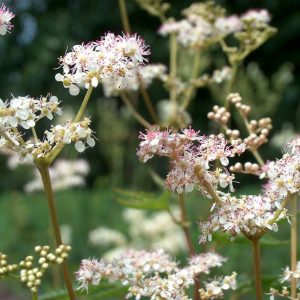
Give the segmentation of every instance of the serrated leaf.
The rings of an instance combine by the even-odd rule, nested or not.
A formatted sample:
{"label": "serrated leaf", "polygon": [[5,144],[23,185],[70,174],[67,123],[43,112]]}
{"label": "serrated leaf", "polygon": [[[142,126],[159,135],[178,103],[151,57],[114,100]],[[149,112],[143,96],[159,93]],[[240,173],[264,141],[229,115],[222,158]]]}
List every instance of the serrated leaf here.
{"label": "serrated leaf", "polygon": [[168,210],[169,208],[169,204],[170,194],[167,190],[160,195],[159,196],[155,194],[135,191],[128,191],[119,189],[117,190],[116,191],[116,200],[121,204],[128,207],[133,208],[147,210],[153,210],[157,211],[164,210]]}

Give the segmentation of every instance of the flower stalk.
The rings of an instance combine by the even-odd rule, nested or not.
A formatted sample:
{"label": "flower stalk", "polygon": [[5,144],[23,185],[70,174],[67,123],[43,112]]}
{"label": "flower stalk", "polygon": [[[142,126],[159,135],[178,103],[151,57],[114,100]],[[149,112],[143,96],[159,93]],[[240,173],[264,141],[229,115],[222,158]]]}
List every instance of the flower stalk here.
{"label": "flower stalk", "polygon": [[[41,162],[37,166],[41,176],[46,196],[48,201],[48,205],[52,224],[57,247],[62,245],[62,239],[60,230],[55,202],[49,171],[49,167],[47,163]],[[70,275],[66,261],[62,262],[64,280],[68,291],[69,297],[72,300],[76,299],[74,291],[72,285]]]}
{"label": "flower stalk", "polygon": [[256,296],[256,300],[262,300],[263,298],[262,282],[261,273],[261,264],[260,249],[260,245],[259,238],[254,238],[250,241],[252,242],[253,252],[253,256],[254,272],[255,278]]}
{"label": "flower stalk", "polygon": [[[298,196],[294,195],[291,200],[290,204],[291,220],[291,271],[294,272],[297,270],[297,197]],[[297,280],[293,275],[291,278],[291,297],[296,299],[297,295]]]}
{"label": "flower stalk", "polygon": [[[190,226],[189,222],[187,218],[187,214],[185,202],[185,197],[184,193],[179,193],[178,195],[179,205],[181,213],[181,218],[180,225],[183,231],[186,240],[187,246],[189,252],[189,256],[192,257],[195,255],[195,252],[189,228]],[[194,286],[194,300],[200,300],[200,296],[199,292],[200,286],[200,280],[199,276],[194,278],[195,283]]]}

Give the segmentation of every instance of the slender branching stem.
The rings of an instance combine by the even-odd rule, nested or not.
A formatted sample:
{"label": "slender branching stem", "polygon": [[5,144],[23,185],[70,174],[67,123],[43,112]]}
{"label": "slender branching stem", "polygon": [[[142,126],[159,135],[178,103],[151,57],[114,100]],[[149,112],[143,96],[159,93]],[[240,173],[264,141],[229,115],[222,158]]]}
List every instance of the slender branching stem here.
{"label": "slender branching stem", "polygon": [[[297,268],[297,197],[298,196],[294,195],[291,200],[290,204],[291,224],[291,272],[295,272]],[[297,298],[297,280],[292,275],[291,284],[291,297],[293,298]]]}
{"label": "slender branching stem", "polygon": [[176,95],[177,91],[175,80],[176,80],[177,66],[177,44],[176,35],[175,33],[171,33],[170,38],[170,72],[169,76],[170,84],[170,100],[175,103],[176,103]]}
{"label": "slender branching stem", "polygon": [[255,278],[256,296],[256,300],[262,300],[263,298],[262,282],[261,273],[261,264],[260,249],[260,245],[259,238],[255,238],[251,240],[253,249],[253,256],[254,272]]}
{"label": "slender branching stem", "polygon": [[[185,198],[185,194],[183,193],[179,193],[178,196],[179,204],[181,215],[180,225],[183,231],[186,241],[187,247],[189,252],[189,256],[191,257],[196,254],[195,253],[195,252],[190,232],[190,225],[187,214],[186,207]],[[200,286],[200,280],[199,276],[195,278],[194,293],[194,300],[200,300],[200,296],[199,292]]]}
{"label": "slender branching stem", "polygon": [[[238,64],[233,64],[232,67],[231,76],[228,82],[226,93],[226,96],[233,92],[234,83],[235,81],[238,69]],[[229,111],[230,106],[230,102],[227,98],[224,106],[227,111]]]}
{"label": "slender branching stem", "polygon": [[[263,159],[257,149],[249,149],[250,151],[253,155],[259,164],[260,166],[264,166],[265,164],[264,160]],[[250,136],[253,132],[250,129],[250,124],[246,116],[244,116],[241,112],[240,114],[244,122],[246,128]]]}
{"label": "slender branching stem", "polygon": [[130,34],[131,33],[131,29],[129,20],[126,5],[126,1],[124,0],[119,0],[119,7],[122,23],[123,28],[125,32]]}
{"label": "slender branching stem", "polygon": [[186,91],[185,96],[182,103],[182,107],[185,109],[187,108],[192,98],[195,88],[193,81],[198,77],[200,66],[200,51],[196,51],[194,55],[194,59],[191,74],[190,83],[191,83],[188,87]]}
{"label": "slender branching stem", "polygon": [[203,173],[200,167],[195,167],[195,173],[199,180],[201,184],[205,189],[210,196],[211,196],[213,201],[217,204],[221,204],[222,202],[220,198],[217,194],[213,189],[209,183],[203,178]]}
{"label": "slender branching stem", "polygon": [[[41,162],[37,165],[37,166],[41,176],[45,192],[48,202],[48,204],[51,220],[53,228],[56,244],[58,246],[62,244],[62,240],[61,235],[58,219],[55,203],[54,195],[52,187],[51,180],[49,172],[49,168],[48,164]],[[62,265],[63,269],[64,280],[68,291],[69,297],[71,300],[75,300],[76,299],[74,291],[72,285],[70,275],[66,261],[64,261]]]}
{"label": "slender branching stem", "polygon": [[142,96],[143,100],[150,115],[153,121],[154,122],[158,124],[159,123],[159,119],[152,103],[150,96],[148,92],[144,86],[144,84],[140,75],[138,73],[138,78],[140,87],[139,89]]}
{"label": "slender branching stem", "polygon": [[143,126],[148,129],[151,127],[151,124],[140,115],[134,107],[129,99],[125,93],[121,93],[120,95],[122,100],[127,107],[130,112],[139,123]]}
{"label": "slender branching stem", "polygon": [[14,149],[19,150],[20,148],[5,132],[5,131],[0,128],[0,135],[2,135],[9,144],[9,146],[13,148]]}
{"label": "slender branching stem", "polygon": [[265,165],[265,163],[263,159],[258,151],[259,150],[250,150],[250,151],[253,155],[254,156],[258,163],[261,167]]}
{"label": "slender branching stem", "polygon": [[282,212],[291,198],[293,197],[293,194],[288,193],[288,194],[283,201],[282,200],[281,206],[275,213],[273,219],[271,219],[268,223],[271,225],[276,222]]}
{"label": "slender branching stem", "polygon": [[181,194],[178,194],[179,205],[181,214],[181,219],[180,223],[184,233],[188,249],[190,256],[194,255],[195,253],[191,237],[189,229],[189,221],[188,221],[186,208],[185,201],[185,197],[184,193],[179,193]]}
{"label": "slender branching stem", "polygon": [[38,144],[38,137],[36,131],[34,127],[30,128],[32,129],[33,136],[36,144],[37,142]]}
{"label": "slender branching stem", "polygon": [[86,93],[79,110],[74,120],[74,122],[79,122],[81,119],[83,115],[89,100],[93,90],[93,85],[92,87],[91,83]]}
{"label": "slender branching stem", "polygon": [[[139,89],[147,109],[154,123],[159,123],[159,120],[151,100],[150,96],[143,83],[141,75],[137,73],[137,77],[139,82]],[[129,19],[126,6],[126,1],[124,0],[119,0],[119,8],[122,21],[122,25],[124,32],[128,33],[129,35],[131,32],[131,28]]]}

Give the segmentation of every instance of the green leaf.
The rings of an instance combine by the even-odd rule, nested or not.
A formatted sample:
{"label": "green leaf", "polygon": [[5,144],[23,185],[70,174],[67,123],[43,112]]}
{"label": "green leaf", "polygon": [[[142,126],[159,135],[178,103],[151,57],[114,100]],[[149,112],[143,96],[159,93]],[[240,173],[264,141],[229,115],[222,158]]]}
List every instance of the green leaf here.
{"label": "green leaf", "polygon": [[260,242],[262,246],[279,246],[287,244],[289,244],[290,241],[288,240],[280,240],[271,235],[267,234],[261,238]]}
{"label": "green leaf", "polygon": [[170,193],[167,191],[164,192],[160,195],[159,196],[155,194],[135,191],[129,191],[118,189],[117,188],[115,199],[121,204],[128,207],[132,208],[148,210],[153,210],[157,211],[164,210],[168,210],[169,208]]}

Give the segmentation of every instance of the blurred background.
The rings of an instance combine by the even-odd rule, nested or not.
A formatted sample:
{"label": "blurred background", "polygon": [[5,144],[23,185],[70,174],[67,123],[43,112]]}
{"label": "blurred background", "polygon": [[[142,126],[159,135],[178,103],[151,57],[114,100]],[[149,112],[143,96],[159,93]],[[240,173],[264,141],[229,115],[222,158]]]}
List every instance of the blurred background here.
{"label": "blurred background", "polygon": [[[116,188],[142,190],[157,194],[158,190],[149,173],[150,165],[141,164],[136,157],[138,131],[142,130],[118,98],[105,98],[100,87],[94,91],[86,114],[92,118],[92,126],[99,141],[94,149],[89,149],[79,156],[85,161],[76,170],[75,187],[64,189],[58,187],[56,197],[64,238],[73,248],[70,260],[73,270],[77,269],[82,258],[100,257],[113,245],[118,246],[128,244],[143,246],[144,241],[136,242],[137,234],[128,229],[138,226],[133,220],[142,216],[128,217],[131,212],[124,212],[123,206],[117,201]],[[61,99],[65,118],[74,114],[79,107],[84,93],[74,97],[59,83],[54,80],[59,57],[75,44],[95,40],[108,31],[122,33],[122,27],[117,0],[72,0],[12,0],[3,2],[17,15],[13,20],[14,27],[11,33],[0,39],[0,98],[4,100],[16,96],[30,95],[36,97],[50,93]],[[275,0],[248,0],[232,1],[215,1],[224,6],[229,14],[242,13],[251,8],[267,8],[272,16],[271,25],[278,28],[278,33],[248,57],[237,78],[236,87],[248,103],[254,106],[251,116],[255,119],[268,115],[274,121],[270,145],[262,147],[262,155],[266,160],[281,156],[283,144],[300,130],[300,59],[298,43],[300,39],[300,2],[296,0],[285,1]],[[46,201],[42,192],[27,184],[35,180],[35,174],[29,166],[15,165],[13,158],[3,154],[0,159],[0,252],[7,253],[13,262],[33,252],[34,244],[48,244],[52,240]],[[240,289],[231,299],[251,299],[251,250],[247,242],[241,239],[234,243],[221,236],[206,248],[216,247],[218,251],[229,259],[220,273],[226,274],[234,270],[239,273]],[[132,30],[144,38],[151,50],[150,62],[168,64],[168,40],[156,34],[161,22],[138,7],[134,0],[126,0]],[[264,241],[263,258],[264,274],[271,274],[264,279],[265,288],[278,284],[277,277],[288,262],[288,227],[284,223],[276,237],[269,237]],[[208,134],[213,129],[206,117],[207,113],[221,98],[212,87],[198,90],[189,111],[193,120],[193,127]],[[29,293],[18,284],[5,280],[0,282],[0,299],[29,299]],[[191,220],[198,220],[208,214],[208,202],[196,194],[192,194],[188,202]],[[217,48],[206,52],[201,68],[206,72],[211,72],[215,67],[227,64],[224,56]],[[112,238],[105,247],[91,237],[91,231],[101,226],[106,226],[121,233],[120,237]],[[169,97],[158,81],[148,89],[154,103]],[[168,15],[179,19],[181,10],[194,2],[187,0],[174,0]],[[241,193],[259,193],[259,182],[252,178],[238,188]],[[156,159],[150,166],[163,177],[168,166]],[[67,147],[61,155],[66,159],[76,159],[77,154],[73,147]],[[198,228],[197,223],[193,222],[192,226],[195,245],[198,251],[204,250],[197,244]],[[137,102],[139,111],[148,118],[147,111],[143,103]],[[43,284],[43,292],[52,291],[52,284]],[[184,248],[179,246],[178,257],[184,253]],[[109,237],[115,236],[116,232],[105,232]],[[61,177],[69,167],[64,164]],[[150,213],[142,218],[155,218]],[[243,183],[245,176],[237,179]],[[54,284],[59,288],[59,280]],[[246,156],[245,160],[253,158]]]}

